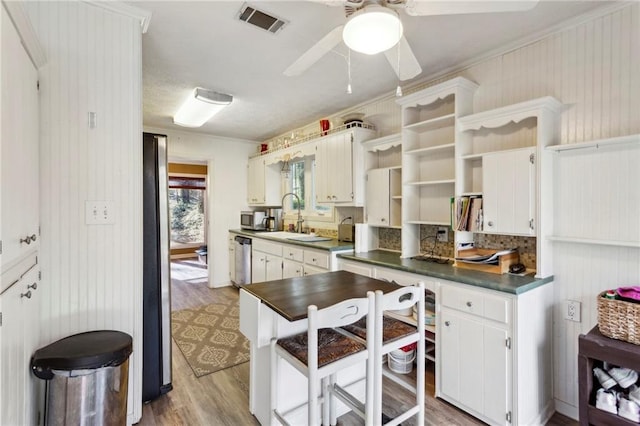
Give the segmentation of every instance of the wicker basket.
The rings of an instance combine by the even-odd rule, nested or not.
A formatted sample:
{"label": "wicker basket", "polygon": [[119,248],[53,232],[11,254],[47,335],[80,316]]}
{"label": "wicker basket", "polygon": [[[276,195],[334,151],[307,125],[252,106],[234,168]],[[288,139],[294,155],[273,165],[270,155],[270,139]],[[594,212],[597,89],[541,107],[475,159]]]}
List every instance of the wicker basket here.
{"label": "wicker basket", "polygon": [[601,333],[606,336],[612,338],[629,342],[640,346],[640,304],[619,300],[608,299],[604,297],[606,291],[598,295],[597,303],[598,315],[598,326]]}

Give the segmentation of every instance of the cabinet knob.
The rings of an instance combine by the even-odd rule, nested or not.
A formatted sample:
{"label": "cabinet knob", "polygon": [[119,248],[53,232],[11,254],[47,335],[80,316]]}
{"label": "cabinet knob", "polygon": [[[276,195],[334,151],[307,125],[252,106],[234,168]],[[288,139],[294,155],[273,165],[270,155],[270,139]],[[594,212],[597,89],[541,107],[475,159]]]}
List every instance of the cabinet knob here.
{"label": "cabinet knob", "polygon": [[494,222],[492,221],[488,221],[487,225],[490,227],[493,227],[494,226]]}
{"label": "cabinet knob", "polygon": [[27,286],[27,289],[33,288],[31,289],[35,290],[37,289],[37,283],[35,282],[32,284]]}
{"label": "cabinet knob", "polygon": [[35,242],[36,240],[36,236],[37,235],[33,234],[30,236],[26,236],[23,240],[21,237],[20,242],[21,243],[26,243],[28,246],[31,242]]}
{"label": "cabinet knob", "polygon": [[450,321],[445,321],[445,326],[449,327],[450,325]]}
{"label": "cabinet knob", "polygon": [[29,299],[32,297],[32,294],[30,290],[25,293],[21,293],[20,296],[21,298],[25,297]]}
{"label": "cabinet knob", "polygon": [[387,220],[385,218],[381,218],[381,222],[385,222]]}
{"label": "cabinet knob", "polygon": [[467,301],[466,304],[468,307],[472,307],[472,303],[471,301]]}

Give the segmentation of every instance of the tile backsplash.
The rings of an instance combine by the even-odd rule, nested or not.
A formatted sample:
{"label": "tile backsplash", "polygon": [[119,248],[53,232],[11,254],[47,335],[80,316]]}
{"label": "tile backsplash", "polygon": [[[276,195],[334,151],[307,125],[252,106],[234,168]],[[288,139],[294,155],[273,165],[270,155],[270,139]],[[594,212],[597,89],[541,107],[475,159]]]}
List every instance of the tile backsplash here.
{"label": "tile backsplash", "polygon": [[[476,233],[474,236],[474,242],[476,247],[494,249],[517,248],[520,255],[520,262],[524,264],[527,268],[536,269],[536,238],[519,236],[484,234]],[[438,226],[432,225],[420,225],[420,232],[421,240],[420,247],[421,254],[432,256],[454,258],[454,233],[449,230],[447,242],[435,242],[435,237],[437,232]],[[388,250],[401,251],[401,230],[394,228],[379,228],[379,248]]]}

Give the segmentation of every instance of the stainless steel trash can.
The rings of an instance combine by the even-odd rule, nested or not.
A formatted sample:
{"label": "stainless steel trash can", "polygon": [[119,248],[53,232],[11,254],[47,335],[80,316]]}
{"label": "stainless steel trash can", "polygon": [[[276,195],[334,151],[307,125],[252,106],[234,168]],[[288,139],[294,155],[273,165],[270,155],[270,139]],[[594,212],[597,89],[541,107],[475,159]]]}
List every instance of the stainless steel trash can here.
{"label": "stainless steel trash can", "polygon": [[36,351],[31,360],[31,369],[37,377],[46,381],[45,425],[125,425],[127,416],[128,360],[132,350],[132,337],[125,333],[108,330],[101,330],[82,333],[66,337]]}

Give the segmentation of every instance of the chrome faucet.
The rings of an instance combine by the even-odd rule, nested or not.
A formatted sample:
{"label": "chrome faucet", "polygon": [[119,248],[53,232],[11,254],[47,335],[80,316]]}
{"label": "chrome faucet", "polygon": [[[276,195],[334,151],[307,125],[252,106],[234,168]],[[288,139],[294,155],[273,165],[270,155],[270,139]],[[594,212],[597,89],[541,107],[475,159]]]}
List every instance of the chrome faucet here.
{"label": "chrome faucet", "polygon": [[284,194],[282,198],[281,203],[284,209],[284,201],[287,195],[291,195],[295,197],[297,200],[297,211],[298,209],[297,223],[296,232],[301,234],[302,230],[302,226],[301,226],[304,221],[302,218],[301,214],[300,205],[300,199],[298,195],[292,192],[287,192],[289,193]]}

